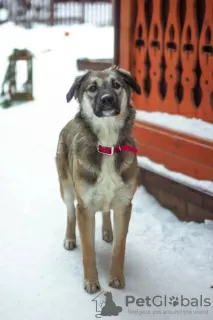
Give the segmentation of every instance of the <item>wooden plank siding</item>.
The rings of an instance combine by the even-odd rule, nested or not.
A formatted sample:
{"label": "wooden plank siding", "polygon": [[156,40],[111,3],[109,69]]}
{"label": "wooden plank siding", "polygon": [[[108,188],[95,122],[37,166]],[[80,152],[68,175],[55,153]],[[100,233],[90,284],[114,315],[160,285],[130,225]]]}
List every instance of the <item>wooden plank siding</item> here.
{"label": "wooden plank siding", "polygon": [[213,142],[200,139],[183,134],[147,123],[140,121],[135,121],[134,131],[134,135],[136,139],[139,152],[139,154],[148,157],[152,161],[163,164],[167,168],[173,171],[179,172],[200,180],[206,180],[213,181]]}

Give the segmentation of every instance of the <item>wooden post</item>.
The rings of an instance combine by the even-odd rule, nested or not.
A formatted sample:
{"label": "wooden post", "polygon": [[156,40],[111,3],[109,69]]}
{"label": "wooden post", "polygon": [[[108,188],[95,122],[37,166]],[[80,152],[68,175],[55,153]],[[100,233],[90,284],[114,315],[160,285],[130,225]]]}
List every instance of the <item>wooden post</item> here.
{"label": "wooden post", "polygon": [[82,0],[81,3],[81,22],[82,24],[85,23],[85,0]]}
{"label": "wooden post", "polygon": [[113,0],[112,4],[113,6],[113,16],[114,34],[114,57],[113,61],[114,65],[119,65],[120,61],[120,2],[122,1],[118,0]]}
{"label": "wooden post", "polygon": [[50,25],[54,25],[54,0],[50,0]]}
{"label": "wooden post", "polygon": [[131,61],[132,41],[132,12],[134,5],[135,1],[131,0],[122,0],[120,4],[120,56],[120,67],[121,67],[130,71],[131,71]]}

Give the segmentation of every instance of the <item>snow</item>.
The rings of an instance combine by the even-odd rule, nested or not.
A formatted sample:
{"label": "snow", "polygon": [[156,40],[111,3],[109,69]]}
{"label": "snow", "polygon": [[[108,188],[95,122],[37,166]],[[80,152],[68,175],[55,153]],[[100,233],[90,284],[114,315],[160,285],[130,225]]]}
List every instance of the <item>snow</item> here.
{"label": "snow", "polygon": [[[65,76],[73,78],[71,72],[76,69],[76,59],[79,58],[99,59],[97,58],[110,59],[113,57],[113,49],[114,33],[112,27],[106,27],[98,28],[90,24],[69,26],[48,27],[48,28],[41,25],[36,25],[36,28],[29,31],[20,27],[16,27],[15,31],[12,23],[6,23],[1,26],[0,31],[0,38],[4,46],[1,47],[0,74],[0,85],[2,82],[7,66],[8,56],[10,55],[14,48],[26,48],[34,53],[35,57],[35,66],[39,58],[43,61],[50,56],[59,59],[59,61],[55,68],[59,68],[58,64],[64,63],[63,65],[66,71],[63,76],[63,81]],[[51,63],[47,64],[47,68],[53,68]],[[65,38],[65,32],[69,32],[69,36]],[[39,39],[39,42],[38,42],[34,39]],[[37,66],[34,71],[37,72]],[[97,46],[97,38],[98,42],[99,46]]]}
{"label": "snow", "polygon": [[2,21],[6,21],[8,16],[8,13],[6,9],[1,9],[0,12],[0,23]]}
{"label": "snow", "polygon": [[[202,138],[208,141],[213,141],[213,124],[204,121],[200,119],[192,118],[187,118],[183,116],[179,115],[171,115],[166,113],[156,112],[148,112],[140,110],[137,110],[136,119],[160,126],[197,137]],[[146,157],[138,157],[138,162],[140,166],[144,168],[183,184],[192,188],[197,189],[206,193],[213,195],[213,181],[207,181],[197,180],[193,178],[178,172],[171,171],[166,168],[161,164],[156,163],[152,161]]]}
{"label": "snow", "polygon": [[137,120],[141,120],[157,125],[170,129],[174,130],[204,139],[213,141],[213,124],[209,123],[206,122],[200,119],[192,118],[187,118],[183,116],[179,115],[171,115],[167,113],[157,112],[148,112],[140,110],[138,110],[137,113],[136,118]]}
{"label": "snow", "polygon": [[[76,101],[66,104],[65,96],[76,74],[76,58],[83,55],[91,54],[95,47],[94,55],[112,57],[112,29],[97,29],[89,25],[68,27],[46,28],[41,26],[29,31],[8,24],[0,27],[0,38],[8,40],[1,49],[0,69],[2,74],[7,56],[15,46],[21,49],[24,45],[35,53],[34,68],[35,101],[0,111],[0,144],[1,148],[0,167],[0,213],[1,217],[0,230],[0,319],[5,320],[69,320],[73,319],[86,320],[96,319],[95,296],[86,294],[82,286],[82,272],[80,238],[77,231],[78,248],[71,252],[65,251],[62,244],[65,230],[66,212],[60,196],[55,164],[54,160],[58,136],[61,129],[77,111]],[[117,305],[122,306],[123,310],[116,319],[128,320],[143,317],[128,313],[135,310],[153,312],[156,308],[139,307],[135,304],[128,308],[125,305],[125,297],[133,294],[136,298],[159,295],[192,297],[199,298],[201,294],[213,302],[213,290],[209,288],[213,283],[213,221],[206,221],[202,224],[181,222],[169,211],[161,207],[156,200],[141,187],[136,192],[133,202],[133,211],[128,235],[125,267],[126,289],[119,291],[108,288],[107,273],[111,255],[111,246],[101,240],[101,214],[96,215],[97,232],[96,239],[97,264],[102,291],[110,290]],[[154,315],[145,315],[144,319],[180,319],[175,315]],[[81,43],[82,36],[84,41],[92,31],[92,43],[98,42],[102,46],[89,47]],[[201,315],[200,319],[212,319],[213,311],[212,307],[197,309],[209,313]],[[187,307],[189,314],[183,318],[193,320],[195,307]],[[174,312],[174,307],[161,308],[157,310]],[[70,31],[70,37],[64,37],[64,30]],[[96,38],[104,33],[109,35],[103,39]]]}
{"label": "snow", "polygon": [[162,164],[156,163],[150,160],[149,158],[140,156],[138,158],[138,162],[139,166],[143,168],[156,173],[160,175],[185,185],[192,188],[196,189],[211,195],[213,196],[213,183],[212,181],[198,180],[178,172],[176,172],[169,170],[164,166]]}

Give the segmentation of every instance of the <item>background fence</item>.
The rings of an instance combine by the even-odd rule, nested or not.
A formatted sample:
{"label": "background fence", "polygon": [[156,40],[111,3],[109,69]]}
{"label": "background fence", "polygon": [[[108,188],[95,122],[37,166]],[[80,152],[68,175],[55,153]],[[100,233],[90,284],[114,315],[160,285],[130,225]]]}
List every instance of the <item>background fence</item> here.
{"label": "background fence", "polygon": [[0,22],[13,21],[18,24],[32,25],[32,23],[43,23],[51,25],[60,24],[89,23],[100,26],[112,25],[113,21],[112,6],[112,0],[89,0],[91,1],[83,0],[78,0],[74,1],[66,0],[0,0]]}

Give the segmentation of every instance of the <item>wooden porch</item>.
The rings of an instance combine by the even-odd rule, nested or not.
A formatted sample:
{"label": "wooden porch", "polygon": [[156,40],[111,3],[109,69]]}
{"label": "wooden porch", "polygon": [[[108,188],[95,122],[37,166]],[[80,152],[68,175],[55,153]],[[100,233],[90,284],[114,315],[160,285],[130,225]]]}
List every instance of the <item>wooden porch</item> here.
{"label": "wooden porch", "polygon": [[[116,29],[115,63],[131,71],[135,76],[142,89],[142,96],[133,95],[133,100],[137,110],[142,110],[148,112],[163,112],[173,115],[179,115],[189,118],[197,118],[213,124],[213,0],[120,0],[115,2],[115,12],[120,13],[115,21]],[[134,134],[137,140],[139,155],[147,157],[153,161],[162,164],[170,170],[178,172],[199,180],[213,181],[213,136],[208,140],[138,120],[135,121]],[[194,220],[213,219],[213,199],[210,189],[208,195],[201,193],[197,190],[191,190],[191,196],[186,197],[189,193],[182,191],[181,195],[174,187],[174,181],[169,185],[169,178],[165,185],[162,178],[156,175],[155,180],[152,173],[150,173],[155,182],[151,187],[149,178],[145,179],[149,173],[143,171],[141,178],[151,193],[155,195],[162,204],[170,208],[183,220]],[[188,215],[189,210],[184,209],[188,207],[196,206],[193,210],[194,214]],[[179,205],[181,201],[184,203],[181,210]],[[185,186],[179,185],[179,190]],[[164,189],[167,195],[162,195]],[[198,205],[196,198],[200,200]]]}

